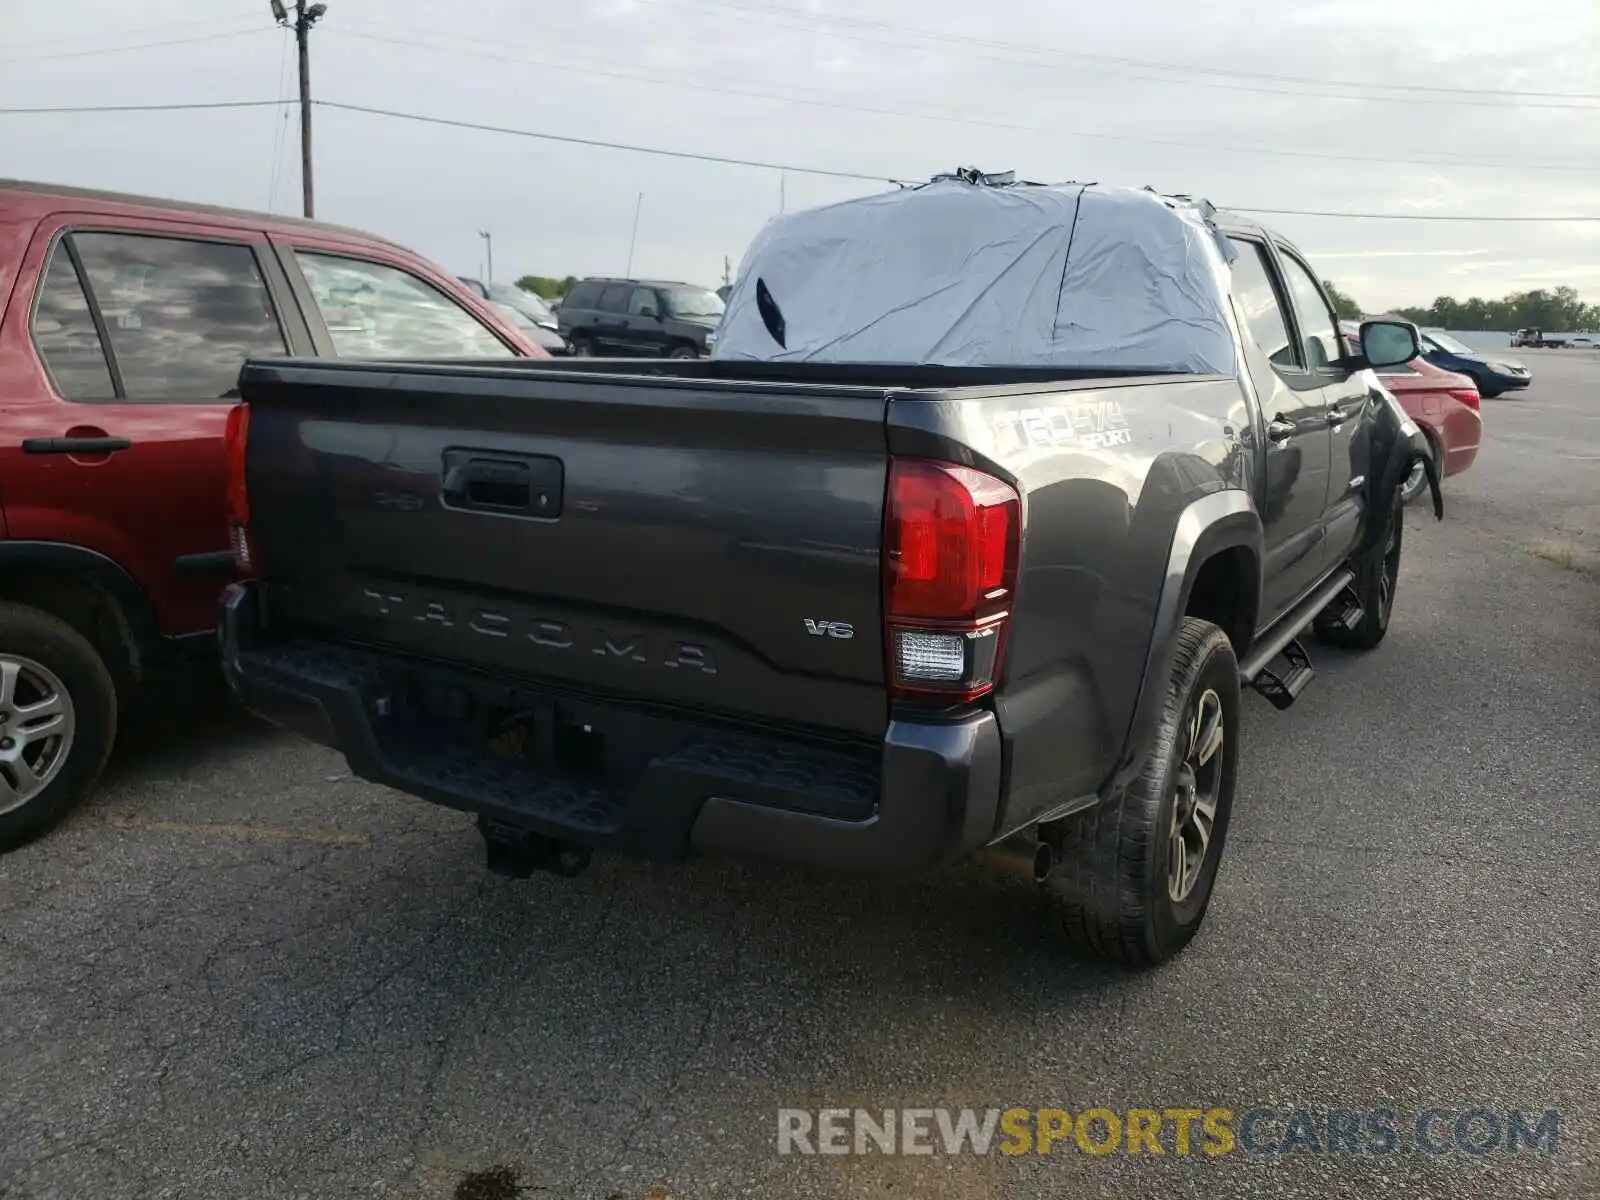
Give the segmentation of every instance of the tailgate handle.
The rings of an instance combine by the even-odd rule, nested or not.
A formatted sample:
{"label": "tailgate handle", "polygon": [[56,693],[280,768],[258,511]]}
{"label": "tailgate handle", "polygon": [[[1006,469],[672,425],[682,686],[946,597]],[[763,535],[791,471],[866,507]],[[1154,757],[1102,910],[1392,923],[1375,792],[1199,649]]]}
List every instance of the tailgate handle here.
{"label": "tailgate handle", "polygon": [[559,460],[536,456],[482,455],[453,450],[446,452],[441,492],[444,504],[456,508],[553,518],[560,514],[562,471]]}

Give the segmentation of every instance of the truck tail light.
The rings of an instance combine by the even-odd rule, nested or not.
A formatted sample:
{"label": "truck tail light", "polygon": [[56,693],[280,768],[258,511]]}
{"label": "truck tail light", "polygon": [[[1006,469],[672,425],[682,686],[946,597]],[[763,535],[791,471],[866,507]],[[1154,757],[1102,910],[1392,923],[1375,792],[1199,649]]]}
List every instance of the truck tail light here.
{"label": "truck tail light", "polygon": [[1448,395],[1475,411],[1481,411],[1480,394],[1476,388],[1467,388],[1463,389],[1448,389]]}
{"label": "truck tail light", "polygon": [[256,557],[250,535],[250,509],[246,475],[246,455],[250,418],[249,407],[239,402],[229,411],[225,431],[225,457],[227,477],[226,504],[230,546],[235,567],[242,573],[251,574],[255,571]]}
{"label": "truck tail light", "polygon": [[891,694],[900,701],[943,706],[970,702],[990,692],[999,676],[1016,581],[1020,536],[1020,499],[1016,490],[1000,479],[969,467],[921,459],[896,459],[891,462],[885,518],[884,583],[885,636]]}

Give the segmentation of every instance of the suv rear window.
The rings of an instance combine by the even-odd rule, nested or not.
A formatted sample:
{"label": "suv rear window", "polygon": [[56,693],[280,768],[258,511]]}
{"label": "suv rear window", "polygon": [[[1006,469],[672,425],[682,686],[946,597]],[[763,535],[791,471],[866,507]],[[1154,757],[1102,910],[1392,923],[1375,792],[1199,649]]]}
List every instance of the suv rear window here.
{"label": "suv rear window", "polygon": [[32,323],[33,339],[59,394],[72,401],[114,400],[116,395],[105,352],[76,271],[68,254],[58,246],[40,289]]}
{"label": "suv rear window", "polygon": [[591,309],[595,307],[602,288],[602,284],[586,281],[576,284],[563,303],[563,307],[570,309]]}
{"label": "suv rear window", "polygon": [[296,249],[295,253],[339,356],[357,358],[472,358],[513,357],[513,351],[466,309],[428,283],[396,267],[369,261]]}
{"label": "suv rear window", "polygon": [[247,357],[285,355],[287,346],[254,252],[248,245],[118,232],[79,232],[68,236],[87,280],[78,280],[65,241],[55,248],[34,321],[34,338],[63,395],[72,400],[102,400],[116,398],[96,369],[83,319],[88,315],[88,295],[97,306],[110,347],[109,365],[128,400],[153,402],[216,401],[234,396],[241,366]]}

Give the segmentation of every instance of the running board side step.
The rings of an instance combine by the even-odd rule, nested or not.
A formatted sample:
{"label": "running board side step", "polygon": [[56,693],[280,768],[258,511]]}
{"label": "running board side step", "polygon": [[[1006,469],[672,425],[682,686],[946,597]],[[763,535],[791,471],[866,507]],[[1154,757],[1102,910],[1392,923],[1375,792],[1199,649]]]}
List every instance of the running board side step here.
{"label": "running board side step", "polygon": [[[1316,674],[1308,653],[1298,637],[1319,614],[1350,588],[1354,581],[1354,573],[1342,568],[1299,602],[1246,656],[1239,666],[1240,683],[1254,688],[1280,710],[1290,707]],[[1287,666],[1279,671],[1268,670],[1269,665],[1282,654]],[[1348,620],[1349,612],[1342,608],[1338,616]],[[1359,605],[1354,610],[1359,621]]]}
{"label": "running board side step", "polygon": [[1288,643],[1282,651],[1288,668],[1280,672],[1264,667],[1250,683],[1253,688],[1281,711],[1290,707],[1316,674],[1309,655],[1300,640],[1296,638]]}

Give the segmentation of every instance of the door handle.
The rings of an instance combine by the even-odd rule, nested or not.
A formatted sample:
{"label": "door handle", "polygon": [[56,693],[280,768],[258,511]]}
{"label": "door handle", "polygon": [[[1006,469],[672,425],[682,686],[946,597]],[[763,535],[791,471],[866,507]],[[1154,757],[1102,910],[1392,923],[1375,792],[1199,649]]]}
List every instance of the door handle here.
{"label": "door handle", "polygon": [[563,468],[559,460],[544,456],[522,455],[477,455],[470,451],[446,450],[440,490],[443,502],[451,508],[543,517],[558,517],[561,511],[562,481]]}
{"label": "door handle", "polygon": [[1298,430],[1297,424],[1279,415],[1272,420],[1267,427],[1267,436],[1271,442],[1283,442],[1294,436]]}
{"label": "door handle", "polygon": [[22,443],[22,452],[30,454],[107,454],[131,448],[132,443],[128,438],[108,436],[80,436],[76,437],[53,437],[25,439]]}
{"label": "door handle", "polygon": [[1335,408],[1328,413],[1326,417],[1326,423],[1331,427],[1336,427],[1342,424],[1349,419],[1349,415],[1342,410]]}

